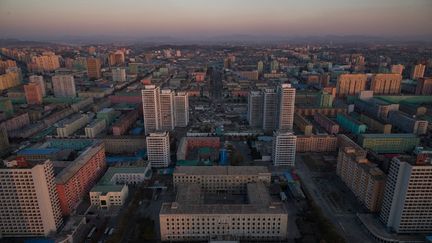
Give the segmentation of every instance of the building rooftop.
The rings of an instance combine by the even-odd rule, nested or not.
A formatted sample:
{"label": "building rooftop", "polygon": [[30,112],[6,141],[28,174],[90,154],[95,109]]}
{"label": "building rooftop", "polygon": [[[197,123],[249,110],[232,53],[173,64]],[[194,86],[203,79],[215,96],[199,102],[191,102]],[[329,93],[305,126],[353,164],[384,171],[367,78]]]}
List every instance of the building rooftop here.
{"label": "building rooftop", "polygon": [[260,183],[254,183],[248,184],[247,192],[248,194],[249,203],[237,204],[219,204],[209,203],[211,204],[204,203],[203,196],[200,186],[197,184],[187,184],[179,185],[177,193],[176,201],[171,203],[163,203],[161,207],[160,215],[169,214],[286,214],[287,211],[283,203],[277,202],[271,202],[268,190],[262,182]]}
{"label": "building rooftop", "polygon": [[148,162],[146,162],[146,164],[142,166],[138,166],[118,167],[109,167],[105,174],[104,175],[101,179],[99,183],[100,184],[109,183],[114,175],[117,174],[135,174],[142,173],[140,174],[148,173],[149,171]]}
{"label": "building rooftop", "polygon": [[212,166],[208,167],[194,166],[177,166],[174,171],[174,176],[175,174],[198,175],[256,175],[266,173],[270,173],[267,168],[268,167],[262,166]]}
{"label": "building rooftop", "polygon": [[377,133],[375,134],[360,134],[360,137],[369,138],[417,138],[417,135],[410,133],[395,133],[387,134]]}
{"label": "building rooftop", "polygon": [[91,192],[99,192],[104,193],[115,192],[119,192],[123,190],[123,188],[127,186],[128,185],[123,185],[105,184],[97,184],[99,185],[95,185],[91,190]]}

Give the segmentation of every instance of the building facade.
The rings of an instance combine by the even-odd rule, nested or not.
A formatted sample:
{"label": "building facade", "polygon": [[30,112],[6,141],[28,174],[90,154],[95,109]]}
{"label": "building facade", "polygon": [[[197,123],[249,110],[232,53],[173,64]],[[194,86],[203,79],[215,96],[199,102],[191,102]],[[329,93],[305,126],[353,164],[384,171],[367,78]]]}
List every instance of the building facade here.
{"label": "building facade", "polygon": [[52,77],[52,83],[54,95],[56,97],[76,97],[76,90],[74,78],[72,75],[56,75]]}
{"label": "building facade", "polygon": [[371,212],[379,212],[381,205],[383,196],[385,180],[385,174],[378,168],[376,164],[371,163],[363,156],[358,156],[355,149],[351,147],[346,147],[339,150],[336,173],[341,179],[350,189],[356,196],[359,201]]}
{"label": "building facade", "polygon": [[146,137],[148,161],[151,163],[152,168],[168,167],[170,160],[170,141],[168,132],[160,132],[156,133],[151,133]]}
{"label": "building facade", "polygon": [[387,181],[385,187],[384,198],[380,216],[381,221],[390,229],[398,233],[428,233],[432,232],[432,177],[432,168],[431,159],[425,160],[420,160],[417,158],[409,158],[399,157],[392,160],[390,166]]}
{"label": "building facade", "polygon": [[261,128],[263,125],[263,108],[264,104],[263,95],[261,91],[250,91],[248,97],[248,102],[247,119],[249,123],[250,126],[256,128]]}
{"label": "building facade", "polygon": [[274,132],[273,139],[272,155],[273,165],[276,166],[295,166],[296,140],[297,137],[293,134],[294,133],[277,131],[278,132]]}
{"label": "building facade", "polygon": [[56,189],[54,179],[54,171],[52,162],[48,160],[41,162],[28,162],[24,160],[5,161],[4,166],[0,166],[0,183],[1,187],[0,198],[0,231],[2,236],[11,237],[46,236],[55,232],[63,223],[59,199]]}
{"label": "building facade", "polygon": [[166,131],[170,131],[174,130],[175,123],[174,114],[174,93],[172,90],[168,89],[163,89],[165,90],[161,90],[161,92],[159,96],[160,100],[160,112],[161,126],[161,130]]}
{"label": "building facade", "polygon": [[174,115],[175,127],[187,127],[189,123],[189,97],[187,92],[177,92],[174,98]]}
{"label": "building facade", "polygon": [[281,84],[278,90],[279,96],[279,120],[278,127],[280,131],[292,131],[293,128],[294,116],[295,99],[296,89],[290,86],[292,85],[288,84]]}
{"label": "building facade", "polygon": [[153,85],[146,85],[142,92],[142,96],[143,114],[145,134],[151,133],[161,129],[160,116],[161,116],[160,111],[160,97],[159,99],[160,92],[160,88]]}
{"label": "building facade", "polygon": [[401,74],[397,74],[391,73],[393,74],[376,74],[372,77],[370,90],[374,91],[374,94],[400,94],[401,88],[402,75]]}
{"label": "building facade", "polygon": [[338,98],[339,97],[345,97],[349,95],[355,95],[362,91],[366,89],[367,75],[365,74],[342,74],[338,77],[336,90]]}

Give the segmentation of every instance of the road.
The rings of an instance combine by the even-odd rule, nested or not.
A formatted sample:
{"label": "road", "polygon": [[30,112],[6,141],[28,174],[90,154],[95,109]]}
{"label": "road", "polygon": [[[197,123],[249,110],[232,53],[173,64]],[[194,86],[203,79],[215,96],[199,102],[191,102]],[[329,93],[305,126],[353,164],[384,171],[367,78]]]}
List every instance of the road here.
{"label": "road", "polygon": [[320,207],[325,217],[329,219],[333,224],[340,235],[348,242],[375,242],[362,228],[360,224],[356,219],[355,213],[344,213],[336,212],[329,204],[322,194],[320,190],[316,185],[313,180],[316,173],[311,173],[309,169],[303,161],[301,156],[297,156],[296,161],[296,165],[297,173],[300,177],[303,184],[309,192],[316,205]]}

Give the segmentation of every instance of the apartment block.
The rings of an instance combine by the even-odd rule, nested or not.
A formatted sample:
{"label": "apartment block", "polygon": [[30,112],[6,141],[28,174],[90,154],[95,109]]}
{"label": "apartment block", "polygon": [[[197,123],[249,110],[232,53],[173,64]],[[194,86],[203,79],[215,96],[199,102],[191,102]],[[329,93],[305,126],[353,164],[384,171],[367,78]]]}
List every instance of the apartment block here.
{"label": "apartment block", "polygon": [[146,85],[142,92],[142,96],[143,114],[144,122],[145,134],[151,133],[161,129],[160,115],[160,97],[159,99],[160,92],[160,88],[153,85]]}
{"label": "apartment block", "polygon": [[36,104],[42,104],[43,100],[43,97],[42,88],[39,84],[35,83],[30,83],[26,85],[24,85],[24,90],[27,103],[27,104],[31,105]]}
{"label": "apartment block", "polygon": [[296,141],[296,137],[293,133],[277,131],[278,132],[274,132],[273,139],[272,155],[273,165],[276,166],[295,166]]}
{"label": "apartment block", "polygon": [[336,118],[337,118],[337,121],[344,130],[352,133],[357,135],[366,132],[367,126],[350,116],[345,114],[338,114]]}
{"label": "apartment block", "polygon": [[294,117],[294,109],[296,89],[290,86],[292,85],[289,84],[282,84],[278,87],[279,103],[279,121],[278,126],[279,130],[284,131],[292,131],[293,127]]}
{"label": "apartment block", "polygon": [[296,113],[294,115],[294,123],[304,134],[304,135],[308,136],[312,135],[313,130],[313,126],[311,122],[310,122],[304,117]]}
{"label": "apartment block", "polygon": [[70,118],[64,120],[60,122],[60,123],[56,130],[57,130],[57,136],[62,138],[67,137],[75,133],[75,132],[83,127],[88,124],[89,120],[90,120],[88,115],[86,114],[77,114]]}
{"label": "apartment block", "polygon": [[413,67],[411,75],[411,79],[416,79],[423,78],[424,76],[426,66],[423,64],[418,64]]}
{"label": "apartment block", "polygon": [[399,133],[393,133],[391,134],[361,134],[359,137],[359,143],[363,148],[370,149],[377,153],[397,153],[412,152],[416,146],[420,145],[420,139],[417,135],[413,134]]}
{"label": "apartment block", "polygon": [[89,78],[92,78],[97,79],[101,78],[101,62],[99,58],[89,57],[91,58],[87,58],[87,73]]}
{"label": "apartment block", "polygon": [[94,138],[105,129],[107,125],[106,124],[105,120],[101,119],[97,119],[91,123],[87,126],[85,128],[85,136],[88,138]]}
{"label": "apartment block", "polygon": [[308,136],[302,135],[298,135],[296,141],[296,152],[327,152],[336,151],[338,146],[338,141],[336,136],[328,135],[314,135]]}
{"label": "apartment block", "polygon": [[76,90],[74,78],[72,75],[56,75],[52,77],[52,83],[54,95],[56,97],[76,97]]}
{"label": "apartment block", "polygon": [[428,122],[427,120],[423,120],[417,119],[407,114],[400,111],[390,111],[389,114],[387,121],[395,127],[406,133],[411,133],[415,134],[420,135],[426,134],[428,131]]}
{"label": "apartment block", "polygon": [[161,92],[159,96],[160,102],[159,100],[160,108],[161,130],[166,131],[170,131],[174,130],[175,123],[174,118],[174,93],[172,90],[168,89],[163,89],[165,90],[161,90]]}
{"label": "apartment block", "polygon": [[49,160],[37,162],[28,162],[23,159],[16,159],[18,160],[6,161],[0,168],[0,183],[1,187],[0,196],[0,232],[3,237],[15,237],[46,236],[56,232],[63,223],[59,199],[56,189],[54,179],[54,171],[52,162]]}
{"label": "apartment block", "polygon": [[432,177],[432,166],[430,154],[429,157],[424,158],[404,156],[393,158],[390,165],[387,182],[386,182],[382,207],[380,214],[380,219],[388,228],[397,233],[428,233],[432,232]]}
{"label": "apartment block", "polygon": [[263,115],[264,97],[261,91],[250,91],[248,97],[248,102],[247,119],[249,123],[250,126],[254,128],[261,128],[263,125]]}
{"label": "apartment block", "polygon": [[83,198],[91,189],[96,182],[103,174],[106,168],[105,152],[104,143],[100,141],[95,141],[88,147],[72,162],[58,174],[56,176],[56,183],[57,191],[59,196],[61,209],[64,216],[70,215],[76,208]]}
{"label": "apartment block", "polygon": [[352,96],[357,94],[361,91],[366,90],[367,75],[365,74],[342,74],[338,77],[336,89],[337,89],[337,96],[340,97],[345,97],[350,95]]}
{"label": "apartment block", "polygon": [[278,110],[278,98],[277,94],[274,89],[264,89],[263,96],[264,94],[263,115],[263,130],[268,133],[273,131],[273,130],[277,128],[278,116],[277,118]]}
{"label": "apartment block", "polygon": [[189,97],[187,92],[177,92],[174,98],[174,115],[175,127],[187,127],[189,123]]}
{"label": "apartment block", "polygon": [[418,95],[432,95],[432,78],[430,77],[426,78],[419,78],[417,81],[416,89],[415,90],[415,94]]}
{"label": "apartment block", "polygon": [[329,133],[331,134],[335,134],[339,133],[339,125],[335,122],[326,116],[320,113],[315,113],[314,116],[314,121],[316,122],[322,127]]}
{"label": "apartment block", "polygon": [[341,179],[350,189],[356,196],[359,201],[371,212],[378,212],[381,206],[383,195],[385,180],[385,174],[378,168],[376,164],[371,163],[363,156],[358,154],[354,148],[350,147],[346,147],[339,150],[336,173]]}
{"label": "apartment block", "polygon": [[375,94],[400,94],[401,88],[402,75],[401,74],[397,74],[391,73],[393,74],[376,74],[372,77],[370,90],[374,91]]}
{"label": "apartment block", "polygon": [[148,160],[151,164],[152,168],[168,167],[170,160],[170,141],[168,132],[159,132],[157,133],[151,133],[146,137],[147,147]]}
{"label": "apartment block", "polygon": [[139,117],[139,112],[136,110],[132,110],[134,111],[130,111],[126,114],[118,119],[118,121],[112,125],[112,132],[114,136],[119,136],[125,134],[135,123]]}

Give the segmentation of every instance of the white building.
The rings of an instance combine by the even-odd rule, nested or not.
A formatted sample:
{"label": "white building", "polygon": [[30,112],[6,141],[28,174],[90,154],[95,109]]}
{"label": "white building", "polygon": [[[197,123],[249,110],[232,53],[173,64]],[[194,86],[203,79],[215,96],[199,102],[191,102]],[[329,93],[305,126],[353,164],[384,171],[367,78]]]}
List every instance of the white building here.
{"label": "white building", "polygon": [[126,72],[125,68],[115,68],[113,69],[112,70],[112,77],[114,82],[125,82],[127,81],[126,76]]}
{"label": "white building", "polygon": [[52,83],[54,95],[56,97],[76,97],[76,89],[74,79],[75,78],[71,75],[56,75],[52,77]]}
{"label": "white building", "polygon": [[279,130],[284,131],[292,131],[293,127],[295,102],[295,96],[296,92],[295,88],[292,88],[290,84],[281,84],[278,90],[279,96]]}
{"label": "white building", "polygon": [[43,236],[53,233],[63,224],[59,200],[54,179],[54,169],[51,161],[47,160],[43,162],[31,162],[13,160],[4,162],[4,166],[0,166],[0,235],[4,237]]}
{"label": "white building", "polygon": [[125,184],[130,185],[135,184],[139,184],[151,178],[152,173],[150,163],[146,162],[143,166],[137,166],[115,167],[109,167],[105,175],[101,178],[100,183],[107,184]]}
{"label": "white building", "polygon": [[296,137],[293,133],[277,131],[278,132],[274,132],[273,141],[272,157],[274,166],[294,166],[295,164],[296,141]]}
{"label": "white building", "polygon": [[186,92],[177,92],[177,93],[174,98],[174,113],[175,127],[185,127],[188,125],[189,121],[189,102],[188,93]]}
{"label": "white building", "polygon": [[89,193],[91,204],[92,206],[96,206],[102,209],[108,209],[112,206],[122,206],[125,202],[128,196],[129,191],[127,185],[114,185],[105,184],[101,185],[97,185],[93,187]]}
{"label": "white building", "polygon": [[142,92],[143,114],[145,134],[151,133],[161,129],[160,108],[160,88],[153,85],[146,85]]}
{"label": "white building", "polygon": [[250,91],[248,97],[248,108],[247,119],[249,123],[250,126],[256,128],[261,128],[263,124],[263,109],[264,101],[263,94],[259,91]]}
{"label": "white building", "polygon": [[432,164],[431,159],[416,161],[416,158],[410,157],[400,157],[398,158],[393,158],[391,162],[384,192],[384,197],[381,209],[380,216],[381,221],[390,229],[398,233],[428,233],[432,232]]}
{"label": "white building", "polygon": [[174,93],[172,90],[168,89],[163,89],[165,90],[161,90],[161,92],[159,96],[160,100],[159,99],[160,107],[160,108],[161,130],[166,131],[172,131],[174,128],[175,123],[174,120]]}
{"label": "white building", "polygon": [[148,161],[151,163],[151,168],[167,167],[170,162],[170,149],[169,132],[159,132],[157,133],[151,133],[146,137]]}

